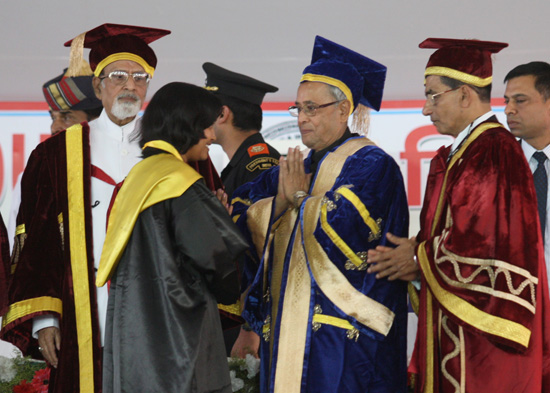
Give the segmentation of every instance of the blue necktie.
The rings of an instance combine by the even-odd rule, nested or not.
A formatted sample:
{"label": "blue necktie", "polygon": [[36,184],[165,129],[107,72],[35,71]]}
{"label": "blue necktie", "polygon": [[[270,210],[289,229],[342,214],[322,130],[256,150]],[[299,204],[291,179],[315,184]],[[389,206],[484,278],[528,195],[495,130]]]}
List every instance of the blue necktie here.
{"label": "blue necktie", "polygon": [[537,196],[539,218],[540,220],[542,234],[544,239],[546,216],[547,195],[548,189],[548,179],[546,170],[544,164],[548,157],[542,151],[538,151],[533,154],[533,158],[535,158],[538,162],[538,166],[533,174],[535,187]]}

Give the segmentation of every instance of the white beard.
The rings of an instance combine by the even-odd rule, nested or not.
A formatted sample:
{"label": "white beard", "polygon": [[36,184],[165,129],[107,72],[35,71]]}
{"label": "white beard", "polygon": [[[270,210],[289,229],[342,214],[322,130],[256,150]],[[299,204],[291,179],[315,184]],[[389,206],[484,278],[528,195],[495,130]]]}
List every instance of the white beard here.
{"label": "white beard", "polygon": [[[111,110],[112,115],[119,120],[123,120],[128,118],[137,116],[140,110],[142,105],[141,101],[137,95],[130,93],[123,93],[118,96],[113,103]],[[134,102],[124,101],[122,102],[118,100],[125,97],[130,97],[138,100]]]}

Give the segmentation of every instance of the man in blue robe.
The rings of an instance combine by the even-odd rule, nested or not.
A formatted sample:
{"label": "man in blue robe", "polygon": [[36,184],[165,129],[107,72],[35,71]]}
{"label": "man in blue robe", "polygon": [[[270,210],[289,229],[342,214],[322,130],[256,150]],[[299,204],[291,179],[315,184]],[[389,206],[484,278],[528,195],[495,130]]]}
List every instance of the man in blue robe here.
{"label": "man in blue robe", "polygon": [[366,273],[367,250],[385,244],[386,232],[408,234],[408,209],[401,173],[395,161],[366,137],[350,132],[347,119],[354,112],[354,123],[362,133],[369,107],[379,111],[387,67],[321,37],[316,37],[311,65],[304,69],[295,104],[288,110],[297,117],[303,143],[312,150],[304,161],[299,149],[289,149],[287,157],[281,159],[280,166],[268,170],[254,181],[238,188],[233,197],[234,219],[251,242],[250,259],[244,275],[247,292],[243,315],[252,328],[260,335],[261,392],[386,392],[397,393],[406,391],[406,329],[407,319],[406,286],[404,282],[376,280],[375,275]]}

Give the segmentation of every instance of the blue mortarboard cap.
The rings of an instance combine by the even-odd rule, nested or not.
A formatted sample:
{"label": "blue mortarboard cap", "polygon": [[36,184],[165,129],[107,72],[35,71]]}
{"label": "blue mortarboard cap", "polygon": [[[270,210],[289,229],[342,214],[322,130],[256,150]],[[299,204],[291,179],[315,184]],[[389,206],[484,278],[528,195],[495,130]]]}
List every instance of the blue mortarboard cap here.
{"label": "blue mortarboard cap", "polygon": [[353,105],[351,112],[355,109],[359,103],[378,111],[381,105],[382,98],[387,68],[383,65],[349,49],[320,36],[316,36],[313,51],[311,64],[304,69],[301,81],[322,82],[340,88]]}

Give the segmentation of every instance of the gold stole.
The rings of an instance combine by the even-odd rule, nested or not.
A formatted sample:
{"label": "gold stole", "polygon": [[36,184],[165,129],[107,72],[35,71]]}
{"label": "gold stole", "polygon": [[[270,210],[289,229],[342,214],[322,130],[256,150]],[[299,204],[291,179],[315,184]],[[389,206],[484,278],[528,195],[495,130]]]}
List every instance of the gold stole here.
{"label": "gold stole", "polygon": [[[341,172],[347,158],[362,148],[373,143],[365,138],[349,139],[335,151],[327,155],[320,166],[310,197],[304,203],[304,235],[299,224],[299,217],[295,209],[289,209],[272,228],[274,252],[271,283],[272,306],[271,325],[276,327],[279,299],[282,282],[282,274],[287,252],[291,253],[289,264],[278,339],[274,391],[284,393],[300,392],[310,309],[311,281],[306,261],[306,253],[312,261],[310,265],[316,281],[329,298],[351,316],[368,326],[373,326],[383,332],[389,330],[394,314],[378,303],[368,298],[353,288],[342,274],[331,262],[312,236],[318,221],[323,195],[333,187],[337,177]],[[381,310],[383,316],[370,320],[367,316],[375,313],[370,307]],[[294,240],[290,243],[293,230],[297,223]],[[275,330],[271,329],[273,339]],[[306,246],[305,250],[302,241]]]}
{"label": "gold stole", "polygon": [[86,238],[85,208],[83,203],[84,199],[84,170],[82,138],[82,126],[78,124],[66,129],[67,184],[68,192],[68,224],[70,244],[70,256],[73,284],[76,322],[79,362],[79,376],[80,392],[94,392],[93,344],[88,263],[89,258],[87,254]]}

